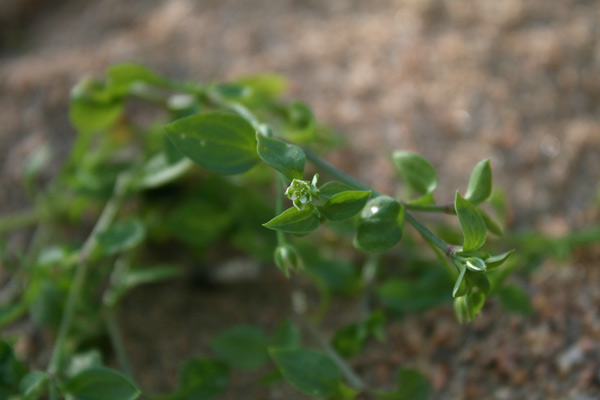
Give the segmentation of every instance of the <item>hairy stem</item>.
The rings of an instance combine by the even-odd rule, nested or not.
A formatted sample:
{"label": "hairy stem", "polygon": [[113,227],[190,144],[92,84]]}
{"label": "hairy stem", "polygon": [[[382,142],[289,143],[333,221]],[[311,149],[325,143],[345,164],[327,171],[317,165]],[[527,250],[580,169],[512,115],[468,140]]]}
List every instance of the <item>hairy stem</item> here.
{"label": "hairy stem", "polygon": [[92,231],[84,243],[81,249],[74,277],[70,287],[55,344],[53,350],[48,368],[49,374],[56,374],[62,365],[67,337],[75,312],[77,303],[79,299],[86,280],[89,266],[88,260],[97,246],[97,235],[107,229],[114,219],[120,207],[132,177],[131,173],[122,173],[118,177],[111,197],[105,206],[97,222]]}

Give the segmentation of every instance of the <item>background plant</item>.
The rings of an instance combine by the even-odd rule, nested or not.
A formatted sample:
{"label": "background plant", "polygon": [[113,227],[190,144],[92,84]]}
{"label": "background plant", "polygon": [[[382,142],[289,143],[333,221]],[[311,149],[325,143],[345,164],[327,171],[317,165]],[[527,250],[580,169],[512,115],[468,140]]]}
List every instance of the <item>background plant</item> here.
{"label": "background plant", "polygon": [[[3,396],[18,398],[135,398],[142,392],[135,385],[114,315],[116,307],[129,290],[141,284],[180,277],[184,272],[175,265],[171,252],[151,251],[151,247],[183,249],[197,260],[220,256],[222,241],[265,262],[273,260],[286,276],[304,271],[319,287],[321,304],[315,311],[307,310],[301,298],[296,298],[294,318],[283,321],[270,336],[256,326],[235,326],[213,339],[214,357],[188,361],[181,367],[179,388],[169,394],[144,396],[169,399],[217,397],[224,388],[231,368],[253,370],[272,360],[273,372],[263,379],[271,383],[283,378],[305,394],[323,398],[428,398],[428,382],[416,371],[400,369],[397,391],[384,392],[368,386],[344,361],[360,352],[368,338],[384,341],[383,327],[388,317],[435,306],[453,298],[457,319],[468,322],[478,314],[489,294],[498,293],[510,310],[529,312],[528,299],[518,287],[502,285],[514,262],[500,270],[513,251],[483,252],[488,233],[502,234],[501,225],[479,206],[492,196],[492,178],[489,160],[476,164],[463,197],[458,191],[452,204],[436,204],[434,194],[439,178],[433,165],[418,154],[402,151],[392,153],[392,164],[406,185],[400,198],[379,193],[324,161],[317,154],[337,144],[331,134],[317,123],[307,105],[279,100],[285,85],[280,77],[268,75],[244,78],[232,83],[200,85],[166,79],[139,65],[123,64],[112,67],[105,78],[84,80],[73,89],[70,116],[80,134],[60,176],[46,190],[37,190],[36,175],[49,158],[48,149],[42,149],[28,160],[25,181],[36,207],[33,212],[2,219],[2,232],[29,224],[38,224],[30,249],[22,255],[4,251],[5,264],[12,269],[11,293],[0,314],[0,322],[5,325],[27,313],[37,324],[57,334],[48,368],[31,371],[15,358],[10,341],[2,342]],[[367,302],[362,316],[353,324],[341,328],[329,342],[320,334],[316,323],[326,314],[328,298],[334,293],[361,294]],[[456,214],[462,233],[434,233],[414,216],[418,212]],[[121,373],[104,366],[99,351],[82,351],[101,336],[109,336]],[[357,268],[325,251],[350,243],[366,254]],[[140,103],[151,103],[162,113],[156,122],[138,121],[127,111]],[[340,237],[332,244],[317,246],[307,236],[322,224]],[[77,221],[98,216],[83,244],[71,233]],[[397,254],[388,255],[402,239],[410,243],[403,248],[406,265],[396,269]],[[320,352],[302,347],[300,327],[322,346]],[[427,242],[438,259],[433,263],[417,245]],[[492,208],[502,218],[501,195],[492,197]],[[308,159],[318,173],[304,171]],[[410,225],[419,236],[412,236],[404,225]],[[270,197],[275,197],[275,217]],[[405,270],[401,278],[394,269]]]}

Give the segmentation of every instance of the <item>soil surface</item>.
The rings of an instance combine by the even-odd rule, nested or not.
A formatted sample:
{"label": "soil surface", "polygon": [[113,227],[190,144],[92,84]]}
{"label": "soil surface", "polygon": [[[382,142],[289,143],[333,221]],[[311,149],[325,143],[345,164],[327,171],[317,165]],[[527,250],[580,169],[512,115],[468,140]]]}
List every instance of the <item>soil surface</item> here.
{"label": "soil surface", "polygon": [[[510,230],[533,229],[556,236],[599,223],[598,200],[600,173],[600,1],[490,0],[319,1],[315,0],[131,0],[77,1],[7,0],[0,7],[0,209],[3,214],[28,209],[21,183],[24,158],[44,142],[53,145],[56,161],[45,173],[47,179],[56,173],[76,134],[68,122],[68,91],[83,76],[102,75],[108,66],[119,61],[137,61],[173,78],[206,82],[271,71],[289,78],[291,98],[303,100],[313,108],[319,120],[339,130],[349,145],[330,155],[330,160],[380,191],[393,194],[398,188],[388,157],[391,148],[417,151],[433,162],[441,175],[437,201],[450,202],[456,189],[464,191],[472,167],[483,158],[491,158],[495,184],[505,190],[510,204]],[[425,372],[435,387],[434,399],[600,399],[600,255],[597,245],[564,263],[545,262],[526,283],[535,311],[532,317],[512,317],[492,302],[471,326],[459,326],[450,307],[407,317],[389,324],[387,346],[373,345],[352,364],[371,385],[389,386],[398,365],[417,367]],[[127,299],[121,317],[125,338],[142,388],[161,392],[175,386],[177,366],[185,357],[207,355],[211,336],[234,323],[255,323],[268,328],[290,312],[288,283],[276,273],[267,273],[259,280],[241,282],[207,290],[182,282],[143,288]],[[284,385],[261,387],[254,385],[255,375],[235,375],[225,398],[287,399],[306,398]],[[340,304],[337,317],[322,324],[328,335],[345,322],[352,322],[352,308]]]}

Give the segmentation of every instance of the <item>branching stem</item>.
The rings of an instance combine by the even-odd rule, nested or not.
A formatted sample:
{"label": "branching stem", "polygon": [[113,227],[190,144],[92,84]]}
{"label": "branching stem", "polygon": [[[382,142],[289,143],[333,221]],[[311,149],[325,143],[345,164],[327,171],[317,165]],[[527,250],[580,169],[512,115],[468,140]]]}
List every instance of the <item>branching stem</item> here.
{"label": "branching stem", "polygon": [[89,265],[88,261],[97,245],[97,235],[107,229],[114,219],[120,207],[133,175],[126,172],[119,175],[116,181],[112,196],[106,204],[95,226],[81,248],[74,278],[69,290],[56,341],[53,350],[48,368],[49,374],[56,374],[62,364],[67,337],[75,312],[77,303],[79,299],[86,280]]}

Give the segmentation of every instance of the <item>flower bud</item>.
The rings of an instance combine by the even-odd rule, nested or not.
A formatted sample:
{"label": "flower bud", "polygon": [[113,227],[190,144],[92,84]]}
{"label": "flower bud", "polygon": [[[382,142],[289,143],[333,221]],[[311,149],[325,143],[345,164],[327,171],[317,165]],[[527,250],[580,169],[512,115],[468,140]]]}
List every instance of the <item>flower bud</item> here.
{"label": "flower bud", "polygon": [[466,260],[466,265],[469,270],[477,272],[486,271],[487,269],[487,265],[486,267],[485,261],[480,258],[476,257],[471,257]]}
{"label": "flower bud", "polygon": [[278,268],[283,272],[286,277],[289,277],[289,271],[291,270],[297,272],[302,269],[302,261],[295,249],[290,244],[286,244],[276,247],[274,255],[274,260]]}

